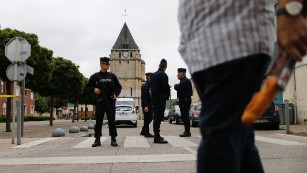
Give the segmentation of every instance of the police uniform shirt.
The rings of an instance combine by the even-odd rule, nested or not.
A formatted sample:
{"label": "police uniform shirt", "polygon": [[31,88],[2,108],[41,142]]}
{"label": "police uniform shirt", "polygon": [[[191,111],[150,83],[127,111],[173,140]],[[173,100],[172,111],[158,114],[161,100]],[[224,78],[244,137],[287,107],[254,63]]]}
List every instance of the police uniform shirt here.
{"label": "police uniform shirt", "polygon": [[184,98],[190,98],[193,94],[191,81],[187,78],[186,77],[181,80],[180,79],[180,83],[175,85],[174,88],[177,92],[177,96],[179,99]]}
{"label": "police uniform shirt", "polygon": [[98,86],[101,84],[106,84],[106,83],[111,87],[112,93],[107,93],[110,95],[115,94],[116,96],[116,97],[120,94],[122,87],[117,78],[116,75],[110,72],[101,72],[101,71],[96,73],[91,76],[88,83],[87,88],[91,93],[94,93],[94,89],[99,87]]}
{"label": "police uniform shirt", "polygon": [[151,100],[152,102],[151,93],[151,87],[150,82],[147,81],[142,85],[141,90],[141,105],[144,109],[144,107],[148,107],[152,104]]}
{"label": "police uniform shirt", "polygon": [[159,67],[159,70],[155,72],[152,76],[151,81],[152,91],[152,95],[155,96],[165,97],[168,101],[168,99],[170,95],[170,88],[168,82],[168,77],[166,73],[161,69]]}

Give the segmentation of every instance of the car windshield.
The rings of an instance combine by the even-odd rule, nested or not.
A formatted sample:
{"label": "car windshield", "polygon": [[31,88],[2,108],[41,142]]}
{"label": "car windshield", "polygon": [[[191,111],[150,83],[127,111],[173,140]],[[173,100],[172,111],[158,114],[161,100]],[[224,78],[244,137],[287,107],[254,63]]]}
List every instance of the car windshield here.
{"label": "car windshield", "polygon": [[134,102],[135,101],[116,101],[116,105],[130,105],[134,107],[135,107]]}
{"label": "car windshield", "polygon": [[195,108],[195,110],[201,111],[202,105],[196,105]]}
{"label": "car windshield", "polygon": [[131,111],[132,109],[132,107],[128,106],[118,106],[117,108],[116,106],[116,111]]}

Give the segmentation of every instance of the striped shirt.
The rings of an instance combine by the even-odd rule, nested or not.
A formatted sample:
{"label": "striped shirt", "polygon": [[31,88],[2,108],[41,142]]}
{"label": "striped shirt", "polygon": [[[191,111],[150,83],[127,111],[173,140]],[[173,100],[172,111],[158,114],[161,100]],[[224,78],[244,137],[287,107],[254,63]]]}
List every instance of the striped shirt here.
{"label": "striped shirt", "polygon": [[187,64],[192,74],[194,73],[225,62],[255,54],[262,53],[272,55],[274,42],[276,39],[275,25],[274,0],[180,0],[178,16],[181,34],[179,49],[179,51],[184,60]]}

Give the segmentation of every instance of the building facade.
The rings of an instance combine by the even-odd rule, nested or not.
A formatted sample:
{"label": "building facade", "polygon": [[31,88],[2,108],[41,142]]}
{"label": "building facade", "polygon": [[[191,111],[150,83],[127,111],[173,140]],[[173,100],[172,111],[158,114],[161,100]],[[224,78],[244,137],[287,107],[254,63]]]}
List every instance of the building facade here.
{"label": "building facade", "polygon": [[[35,101],[34,94],[31,90],[27,89],[25,90],[25,94],[24,105],[25,115],[35,115]],[[6,95],[7,91],[6,90],[6,83],[0,79],[0,115],[5,115],[7,111],[7,98],[5,97],[1,97],[1,95]],[[18,96],[18,100],[21,100],[22,95],[21,91],[21,87],[17,85],[16,94]],[[14,89],[12,84],[11,89],[12,92]],[[13,109],[13,106],[10,107]],[[10,111],[13,112],[13,111],[14,110]]]}
{"label": "building facade", "polygon": [[145,62],[142,60],[140,50],[134,40],[126,23],[125,23],[122,28],[118,37],[114,45],[111,50],[110,59],[110,71],[115,74],[118,78],[121,85],[122,85],[122,89],[121,94],[117,97],[132,98],[135,100],[136,106],[141,106],[141,86],[145,79]]}
{"label": "building facade", "polygon": [[306,120],[307,118],[307,68],[307,59],[305,58],[302,63],[297,63],[294,70],[293,71],[291,77],[285,90],[283,93],[283,98],[284,100],[288,100],[289,103],[293,103],[296,107],[296,119],[297,123],[303,123],[305,118]]}

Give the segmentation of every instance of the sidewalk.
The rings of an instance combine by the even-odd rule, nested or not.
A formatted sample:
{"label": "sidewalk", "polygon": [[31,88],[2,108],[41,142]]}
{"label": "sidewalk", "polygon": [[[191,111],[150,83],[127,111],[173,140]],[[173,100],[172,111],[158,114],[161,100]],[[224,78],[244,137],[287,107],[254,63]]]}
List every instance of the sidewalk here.
{"label": "sidewalk", "polygon": [[[298,125],[290,125],[290,131],[289,135],[303,136],[307,137],[307,124],[300,124]],[[284,129],[284,133],[286,134],[286,125],[280,125],[280,129]]]}
{"label": "sidewalk", "polygon": [[[35,121],[25,122],[24,125],[24,134],[23,138],[41,138],[52,137],[52,132],[57,128],[62,128],[65,132],[66,137],[75,136],[77,135],[69,133],[69,128],[73,126],[76,126],[80,128],[83,126],[87,126],[91,124],[95,125],[95,120],[87,120],[87,123],[83,120],[79,120],[79,122],[75,121],[76,122],[72,123],[72,120],[54,120],[53,122],[53,126],[49,126],[49,121]],[[306,136],[307,138],[307,124],[302,124],[298,125],[290,125],[290,131],[291,131],[290,135]],[[6,123],[0,123],[0,139],[11,139],[12,137],[12,133],[10,132],[5,132],[6,127]],[[284,125],[280,125],[280,130],[278,130],[278,133],[282,133],[286,134],[286,126]],[[88,133],[93,133],[94,131],[90,129]],[[271,132],[271,130],[264,130],[266,131],[261,131],[263,132],[268,131],[266,132]],[[17,124],[15,124],[15,128],[17,129]],[[17,134],[15,130],[15,138]]]}
{"label": "sidewalk", "polygon": [[[83,126],[87,126],[91,124],[95,125],[95,120],[87,120],[87,123],[83,120],[79,120],[79,122],[75,121],[76,122],[72,123],[72,120],[54,120],[53,122],[53,126],[49,126],[49,121],[34,121],[24,122],[24,129],[23,138],[39,138],[52,137],[52,132],[57,128],[62,128],[65,132],[66,137],[71,135],[69,132],[69,128],[73,126],[76,126],[80,128]],[[5,132],[6,128],[6,124],[4,123],[0,123],[0,139],[7,139],[12,138],[12,132]],[[16,129],[17,131],[17,123],[15,123],[15,138],[17,134]],[[88,132],[93,132],[93,130],[91,131]],[[11,126],[12,128],[12,123]]]}

